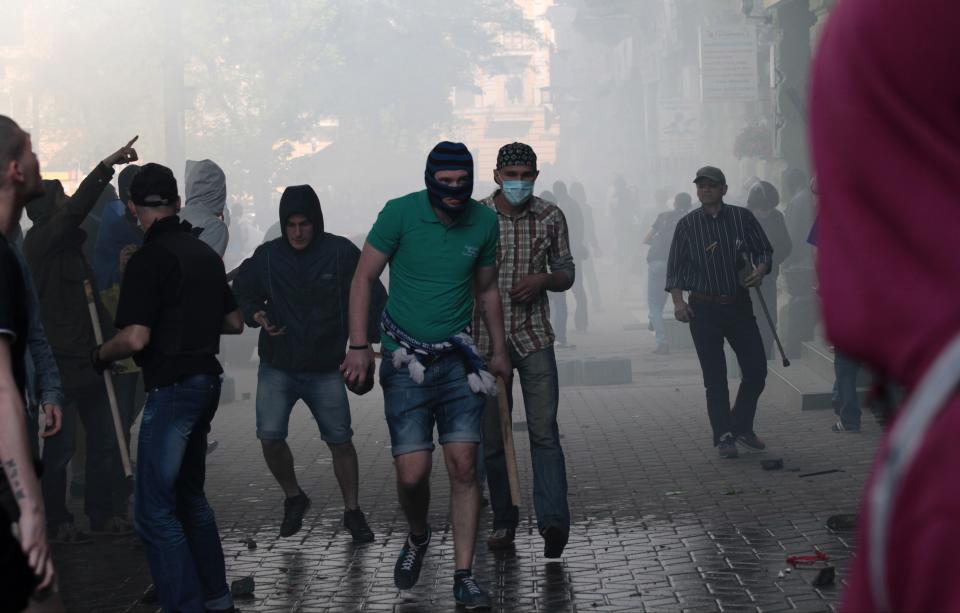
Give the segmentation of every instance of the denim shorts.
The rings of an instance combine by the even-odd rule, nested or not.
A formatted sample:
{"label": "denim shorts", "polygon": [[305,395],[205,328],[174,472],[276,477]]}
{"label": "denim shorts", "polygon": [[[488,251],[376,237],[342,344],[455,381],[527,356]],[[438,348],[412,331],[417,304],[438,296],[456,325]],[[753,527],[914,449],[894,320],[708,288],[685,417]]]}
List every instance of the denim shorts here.
{"label": "denim shorts", "polygon": [[338,370],[322,372],[297,372],[278,369],[262,361],[259,367],[256,406],[257,437],[261,440],[283,440],[287,439],[289,419],[292,409],[298,400],[303,400],[315,418],[323,441],[332,444],[342,444],[350,441],[353,435],[349,405],[344,382]]}
{"label": "denim shorts", "polygon": [[399,369],[393,366],[390,352],[384,351],[380,372],[380,382],[383,389],[385,414],[391,438],[392,454],[396,456],[418,451],[434,449],[433,430],[436,423],[440,444],[455,442],[479,443],[481,439],[481,426],[485,395],[472,392],[466,378],[466,370],[462,359],[457,352],[446,355],[427,366],[423,383],[418,385],[410,377],[406,365]]}

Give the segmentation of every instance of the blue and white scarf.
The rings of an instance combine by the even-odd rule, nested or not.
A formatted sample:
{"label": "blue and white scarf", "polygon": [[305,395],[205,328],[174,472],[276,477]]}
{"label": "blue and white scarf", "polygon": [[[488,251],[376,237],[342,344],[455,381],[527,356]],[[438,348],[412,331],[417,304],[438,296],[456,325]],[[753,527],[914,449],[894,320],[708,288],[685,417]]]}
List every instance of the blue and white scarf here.
{"label": "blue and white scarf", "polygon": [[393,366],[398,369],[406,365],[411,378],[417,384],[423,384],[426,369],[422,361],[426,359],[434,359],[454,351],[459,351],[469,371],[467,378],[469,386],[474,393],[482,393],[495,397],[497,388],[495,377],[486,369],[486,365],[476,346],[471,334],[472,330],[469,325],[461,332],[440,343],[427,343],[417,340],[402,329],[392,318],[385,309],[380,319],[385,333],[400,346],[392,355]]}

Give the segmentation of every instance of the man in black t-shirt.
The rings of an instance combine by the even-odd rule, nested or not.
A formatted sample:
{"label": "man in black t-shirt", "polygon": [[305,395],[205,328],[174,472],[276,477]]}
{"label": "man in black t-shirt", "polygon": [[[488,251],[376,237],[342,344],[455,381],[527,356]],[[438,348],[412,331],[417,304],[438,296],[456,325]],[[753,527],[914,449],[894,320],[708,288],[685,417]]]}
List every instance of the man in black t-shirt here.
{"label": "man in black t-shirt", "polygon": [[[23,401],[25,390],[25,367],[24,358],[29,320],[25,284],[18,262],[5,237],[19,221],[24,203],[42,193],[38,162],[28,134],[7,117],[0,115],[0,462],[3,468],[0,484],[0,593],[4,610],[21,610],[27,606],[29,597],[36,589],[45,589],[53,584],[54,572],[45,527],[44,505],[30,452]],[[18,523],[21,535],[19,544],[11,535],[10,525],[15,519]]]}
{"label": "man in black t-shirt", "polygon": [[92,357],[95,368],[101,370],[114,361],[132,356],[143,371],[147,396],[140,429],[135,498],[135,526],[143,542],[163,611],[233,611],[233,601],[226,582],[224,558],[215,519],[204,493],[206,440],[219,400],[222,369],[216,357],[221,333],[240,334],[244,320],[227,282],[222,260],[212,249],[194,236],[188,223],[179,220],[180,200],[175,179],[170,169],[157,164],[146,164],[131,183],[129,207],[145,230],[144,245],[128,262],[122,282],[116,320],[117,336],[95,350]]}

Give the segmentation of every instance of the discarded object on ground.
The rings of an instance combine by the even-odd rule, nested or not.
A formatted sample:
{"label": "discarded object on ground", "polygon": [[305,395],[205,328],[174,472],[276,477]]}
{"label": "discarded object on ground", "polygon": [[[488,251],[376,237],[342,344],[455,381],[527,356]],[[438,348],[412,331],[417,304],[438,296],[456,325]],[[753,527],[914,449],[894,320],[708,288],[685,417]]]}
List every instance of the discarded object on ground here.
{"label": "discarded object on ground", "polygon": [[779,459],[769,459],[761,460],[761,467],[765,470],[771,471],[776,470],[780,470],[784,468],[784,463],[782,459],[778,458]]}
{"label": "discarded object on ground", "polygon": [[809,477],[818,476],[836,473],[845,472],[841,469],[831,469],[829,470],[819,471],[810,473],[800,474],[799,477],[802,478]]}
{"label": "discarded object on ground", "polygon": [[231,583],[231,595],[235,598],[252,598],[254,593],[255,585],[253,576],[249,576],[236,580]]}
{"label": "discarded object on ground", "polygon": [[858,516],[855,514],[839,514],[828,517],[826,525],[829,529],[836,531],[855,531],[858,520]]}
{"label": "discarded object on ground", "polygon": [[815,549],[815,555],[791,555],[786,558],[787,563],[795,567],[799,565],[814,564],[820,561],[825,561],[829,559],[829,557],[827,553],[819,549]]}
{"label": "discarded object on ground", "polygon": [[248,538],[244,540],[243,539],[243,544],[245,544],[249,551],[250,550],[255,550],[258,546],[256,542],[253,538]]}
{"label": "discarded object on ground", "polygon": [[812,582],[813,587],[824,587],[834,585],[836,577],[836,572],[834,566],[827,566],[822,568]]}

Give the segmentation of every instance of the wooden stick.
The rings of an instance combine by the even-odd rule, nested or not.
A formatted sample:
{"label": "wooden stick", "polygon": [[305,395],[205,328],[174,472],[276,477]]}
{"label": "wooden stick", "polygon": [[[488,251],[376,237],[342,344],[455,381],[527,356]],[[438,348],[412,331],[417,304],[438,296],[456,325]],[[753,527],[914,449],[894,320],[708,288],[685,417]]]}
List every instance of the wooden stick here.
{"label": "wooden stick", "polygon": [[[103,373],[108,398],[113,420],[115,433],[119,448],[124,472],[128,479],[133,476],[131,464],[119,413],[118,404],[112,379],[112,371],[108,367]],[[95,341],[99,347],[104,341],[92,285],[89,280],[84,280],[84,289],[95,337]]]}
{"label": "wooden stick", "polygon": [[518,468],[513,438],[512,421],[506,387],[503,379],[497,377],[497,394],[500,424],[512,504],[519,507],[521,498],[519,483]]}

